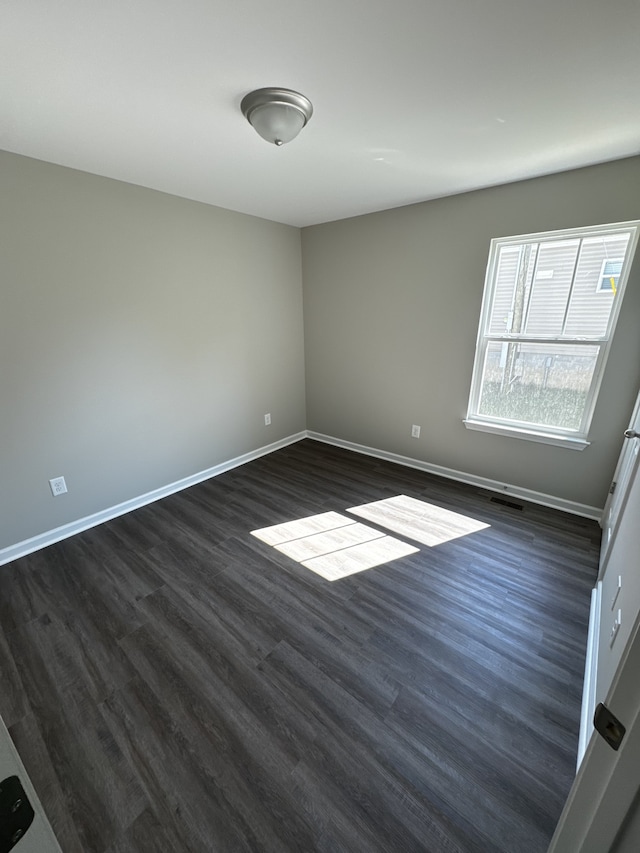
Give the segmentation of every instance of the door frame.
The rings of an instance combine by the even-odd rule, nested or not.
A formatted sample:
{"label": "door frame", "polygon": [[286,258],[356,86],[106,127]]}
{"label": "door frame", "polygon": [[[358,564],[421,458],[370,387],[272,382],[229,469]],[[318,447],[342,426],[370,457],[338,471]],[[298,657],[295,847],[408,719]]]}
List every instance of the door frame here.
{"label": "door frame", "polygon": [[[603,545],[600,557],[600,563],[598,577],[600,581],[604,576],[619,524],[619,520],[625,507],[630,484],[636,475],[640,458],[638,447],[640,440],[628,439],[625,436],[612,481],[612,489],[607,496],[600,523],[603,530]],[[629,428],[640,432],[640,391],[639,391],[629,423]],[[613,506],[617,511],[610,531],[608,519]],[[624,467],[629,464],[626,482],[621,479],[626,472]]]}

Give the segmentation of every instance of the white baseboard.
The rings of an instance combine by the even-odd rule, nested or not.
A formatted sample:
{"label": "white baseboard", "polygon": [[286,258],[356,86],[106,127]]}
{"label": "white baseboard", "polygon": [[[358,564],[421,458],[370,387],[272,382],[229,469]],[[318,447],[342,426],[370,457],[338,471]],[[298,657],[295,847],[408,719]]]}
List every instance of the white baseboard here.
{"label": "white baseboard", "polygon": [[0,566],[69,537],[158,500],[301,440],[307,438],[465,483],[599,521],[602,509],[585,505],[482,477],[336,438],[312,431],[305,430],[152,491],[18,543],[0,550]]}
{"label": "white baseboard", "polygon": [[139,508],[196,484],[216,476],[294,443],[306,437],[306,430],[260,448],[144,494],[77,520],[0,550],[0,566],[105,522]]}
{"label": "white baseboard", "polygon": [[311,431],[306,432],[308,438],[363,454],[417,469],[446,478],[473,485],[492,491],[570,513],[576,515],[599,521],[602,514],[602,509],[549,495],[517,486],[463,472],[393,453],[376,449]]}

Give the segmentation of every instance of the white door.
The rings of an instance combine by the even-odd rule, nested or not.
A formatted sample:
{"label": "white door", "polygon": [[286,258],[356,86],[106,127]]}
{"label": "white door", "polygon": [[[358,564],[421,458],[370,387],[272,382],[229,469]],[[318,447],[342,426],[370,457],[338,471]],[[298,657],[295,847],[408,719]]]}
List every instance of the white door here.
{"label": "white door", "polygon": [[640,471],[636,465],[629,477],[624,501],[620,507],[614,533],[610,543],[606,573],[598,585],[601,595],[599,624],[595,628],[599,641],[595,654],[597,661],[594,702],[603,702],[627,729],[619,751],[614,751],[594,729],[589,719],[589,739],[587,748],[550,846],[549,853],[609,853],[613,848],[615,838],[640,788],[640,642]]}
{"label": "white door", "polygon": [[615,850],[616,838],[628,815],[633,815],[634,802],[640,788],[640,680],[637,675],[640,670],[640,619],[638,619],[631,639],[607,700],[607,706],[625,726],[627,730],[619,750],[615,752],[598,734],[592,738],[571,790],[550,846],[547,853],[608,853]]}
{"label": "white door", "polygon": [[34,820],[23,836],[11,849],[11,853],[62,853],[51,828],[45,816],[40,803],[3,722],[0,717],[0,782],[12,776],[18,776],[35,814]]}
{"label": "white door", "polygon": [[[640,572],[636,568],[636,560],[630,555],[618,553],[615,566],[611,566],[620,520],[628,504],[630,490],[640,470],[640,392],[628,427],[622,438],[622,447],[610,493],[604,508],[601,523],[603,530],[598,580],[592,595],[582,709],[578,753],[578,767],[582,761],[586,747],[593,730],[592,719],[597,702],[603,700],[610,686],[622,652],[630,634],[630,605],[634,598],[640,600]],[[626,602],[624,621],[621,612],[623,602]],[[635,523],[640,523],[640,512]]]}
{"label": "white door", "polygon": [[606,571],[611,547],[616,534],[619,517],[627,499],[629,483],[637,469],[640,458],[640,393],[639,393],[629,426],[624,435],[622,448],[612,483],[612,491],[607,498],[601,522],[603,530],[602,548],[600,558],[600,566],[599,579],[603,578]]}

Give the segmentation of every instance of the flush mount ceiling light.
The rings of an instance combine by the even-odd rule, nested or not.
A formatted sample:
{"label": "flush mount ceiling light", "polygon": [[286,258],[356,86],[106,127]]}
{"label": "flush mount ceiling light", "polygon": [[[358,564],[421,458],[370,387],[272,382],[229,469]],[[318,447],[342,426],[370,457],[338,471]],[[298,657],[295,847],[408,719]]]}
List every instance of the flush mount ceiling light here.
{"label": "flush mount ceiling light", "polygon": [[280,146],[294,139],[311,118],[313,111],[312,105],[308,98],[297,92],[283,88],[267,87],[250,92],[242,99],[241,108],[243,114],[261,137],[271,143]]}

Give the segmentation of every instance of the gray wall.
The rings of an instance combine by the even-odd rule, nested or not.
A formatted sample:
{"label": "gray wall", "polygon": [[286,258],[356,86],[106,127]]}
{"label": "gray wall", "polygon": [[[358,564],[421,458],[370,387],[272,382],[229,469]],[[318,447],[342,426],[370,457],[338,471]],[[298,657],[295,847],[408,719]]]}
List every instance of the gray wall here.
{"label": "gray wall", "polygon": [[[1,270],[0,297],[0,549],[109,507],[300,431],[304,428],[591,505],[602,507],[640,378],[640,262],[635,264],[592,429],[593,445],[582,453],[464,430],[461,420],[466,408],[487,255],[491,237],[632,219],[640,215],[640,158],[510,185],[306,229],[295,229],[0,151]],[[65,475],[70,493],[53,499],[47,479]],[[408,438],[412,423],[423,426],[420,440]],[[301,276],[304,280],[305,325],[303,338]],[[262,424],[268,410],[274,419],[270,429]],[[305,423],[305,350],[308,407]]]}
{"label": "gray wall", "polygon": [[[640,217],[640,157],[630,159],[313,227],[302,231],[308,429],[321,433],[592,506],[603,506],[640,380],[640,258],[636,259],[591,430],[592,445],[582,452],[466,430],[462,423],[467,404],[490,238],[629,220]],[[412,423],[423,427],[420,440],[409,438]]]}
{"label": "gray wall", "polygon": [[[300,230],[79,172],[0,152],[1,262],[0,303],[0,549],[170,483],[304,429],[305,415]],[[53,499],[47,479],[64,474],[69,493]],[[264,427],[265,412],[272,413],[272,427]]]}

